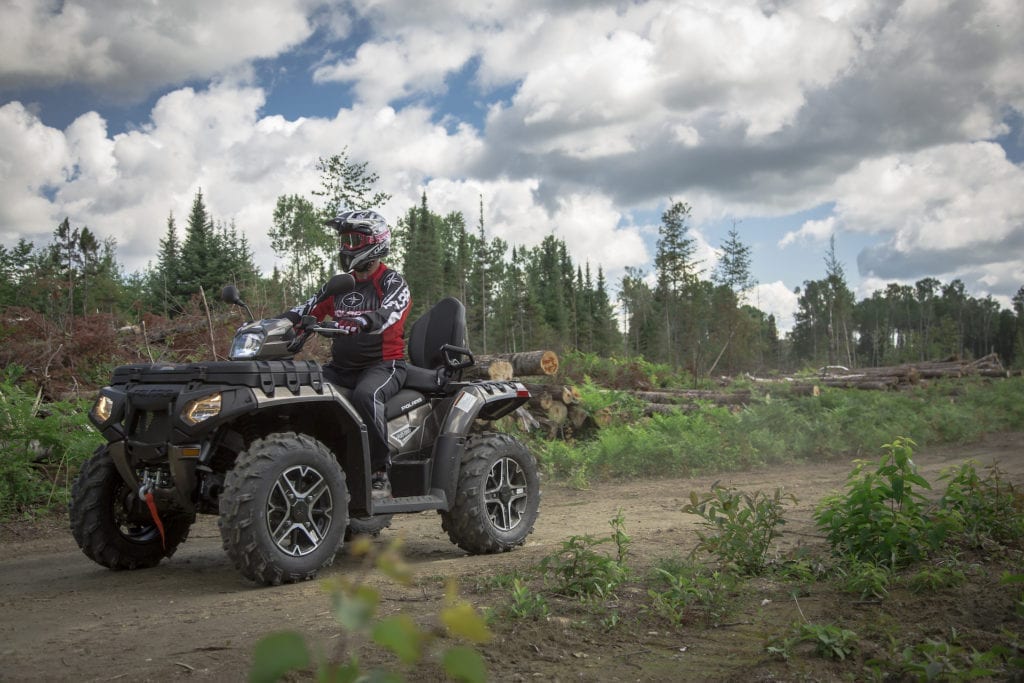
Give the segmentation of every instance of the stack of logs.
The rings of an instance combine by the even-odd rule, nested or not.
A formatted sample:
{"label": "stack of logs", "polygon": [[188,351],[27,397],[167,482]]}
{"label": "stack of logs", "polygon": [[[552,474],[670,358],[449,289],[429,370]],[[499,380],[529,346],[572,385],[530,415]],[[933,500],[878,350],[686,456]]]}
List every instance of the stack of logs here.
{"label": "stack of logs", "polygon": [[560,360],[555,352],[547,350],[516,353],[476,356],[474,366],[463,371],[463,379],[518,380],[530,391],[531,398],[527,405],[519,409],[515,415],[520,427],[525,430],[544,429],[551,438],[562,435],[567,427],[577,431],[592,423],[592,419],[580,404],[580,393],[575,387],[561,384],[544,383],[543,380],[557,374]]}
{"label": "stack of logs", "polygon": [[794,386],[824,386],[873,390],[882,390],[906,388],[915,385],[921,385],[923,381],[942,378],[953,379],[971,376],[996,377],[1005,378],[1010,376],[1009,371],[1004,367],[995,353],[973,361],[968,361],[953,359],[941,361],[932,361],[894,366],[864,368],[853,370],[833,367],[825,368],[817,379],[796,381]]}

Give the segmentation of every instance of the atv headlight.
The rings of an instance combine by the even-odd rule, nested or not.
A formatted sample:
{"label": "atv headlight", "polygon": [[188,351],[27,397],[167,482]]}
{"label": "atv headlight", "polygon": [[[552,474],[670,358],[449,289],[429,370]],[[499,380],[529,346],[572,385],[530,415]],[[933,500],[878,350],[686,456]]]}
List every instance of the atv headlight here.
{"label": "atv headlight", "polygon": [[97,399],[91,411],[94,421],[98,424],[105,423],[110,420],[114,406],[113,400],[108,396],[101,394]]}
{"label": "atv headlight", "polygon": [[181,413],[181,419],[192,426],[213,417],[217,416],[221,410],[222,400],[220,392],[208,396],[190,401],[184,408]]}
{"label": "atv headlight", "polygon": [[249,332],[237,334],[233,340],[229,356],[233,360],[241,360],[254,358],[259,352],[265,338],[265,333],[261,330],[259,331]]}

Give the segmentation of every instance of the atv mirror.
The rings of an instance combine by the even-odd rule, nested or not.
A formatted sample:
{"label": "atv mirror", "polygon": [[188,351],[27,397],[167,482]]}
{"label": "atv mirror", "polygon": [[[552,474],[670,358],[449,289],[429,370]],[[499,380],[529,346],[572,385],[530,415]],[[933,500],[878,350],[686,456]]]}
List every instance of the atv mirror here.
{"label": "atv mirror", "polygon": [[355,277],[345,272],[332,277],[325,286],[319,300],[322,301],[330,297],[349,292],[355,288]]}
{"label": "atv mirror", "polygon": [[227,303],[237,305],[243,305],[237,288],[233,285],[227,285],[222,289],[221,296],[221,300]]}
{"label": "atv mirror", "polygon": [[251,311],[245,302],[241,299],[237,288],[233,285],[227,285],[222,289],[221,296],[221,300],[227,303],[242,307],[246,312],[250,320],[252,320],[253,316]]}

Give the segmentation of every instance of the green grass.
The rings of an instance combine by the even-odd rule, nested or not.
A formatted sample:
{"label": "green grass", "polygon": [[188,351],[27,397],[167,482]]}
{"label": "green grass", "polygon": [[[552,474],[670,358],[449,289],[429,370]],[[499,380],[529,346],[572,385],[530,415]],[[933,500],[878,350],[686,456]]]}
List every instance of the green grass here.
{"label": "green grass", "polygon": [[[894,434],[905,434],[920,447],[952,443],[968,443],[978,440],[987,432],[1024,429],[1024,379],[1013,378],[998,381],[966,380],[934,383],[928,387],[902,392],[825,389],[820,396],[786,396],[757,401],[737,412],[722,407],[704,406],[700,411],[635,418],[636,411],[627,403],[608,426],[602,428],[591,441],[571,442],[537,440],[534,445],[547,472],[581,486],[592,480],[661,476],[678,476],[739,470],[759,465],[837,457],[869,457]],[[590,405],[601,407],[594,396]],[[590,385],[583,395],[595,393]]]}

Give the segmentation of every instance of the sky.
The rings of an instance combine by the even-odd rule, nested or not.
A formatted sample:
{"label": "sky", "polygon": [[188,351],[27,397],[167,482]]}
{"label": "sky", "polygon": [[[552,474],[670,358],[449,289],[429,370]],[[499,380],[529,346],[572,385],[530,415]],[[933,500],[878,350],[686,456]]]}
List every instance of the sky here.
{"label": "sky", "polygon": [[22,237],[45,246],[62,219],[117,241],[117,257],[130,273],[153,263],[170,214],[182,227],[200,187],[212,216],[245,232],[265,273],[277,262],[267,236],[277,196],[310,193],[320,185],[315,161],[343,151],[381,176],[377,188],[393,196],[381,211],[393,221],[426,195],[434,212],[463,211],[469,225],[478,225],[481,197],[486,233],[515,245],[534,246],[550,233],[565,241],[575,262],[602,268],[613,289],[629,266],[651,275],[661,214],[675,200],[692,205],[690,232],[708,276],[731,229],[750,247],[755,288],[746,298],[790,329],[801,284],[823,278],[830,241],[858,299],[892,282],[961,278],[971,296],[992,296],[1005,306],[1024,284],[1024,9],[1020,0],[693,0],[616,2],[600,0],[355,0],[0,0],[0,244],[11,247]]}

